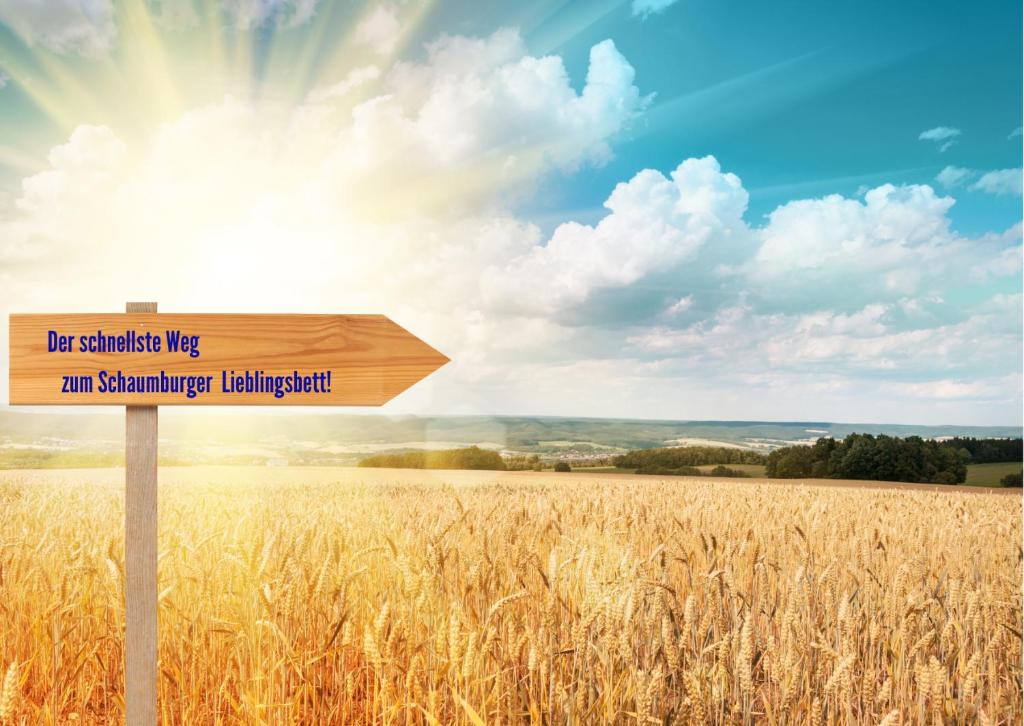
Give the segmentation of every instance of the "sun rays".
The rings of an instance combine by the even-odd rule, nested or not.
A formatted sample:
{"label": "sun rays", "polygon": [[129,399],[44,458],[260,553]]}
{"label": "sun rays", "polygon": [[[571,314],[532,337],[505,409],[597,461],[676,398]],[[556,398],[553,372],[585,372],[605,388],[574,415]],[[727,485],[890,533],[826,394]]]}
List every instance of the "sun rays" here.
{"label": "sun rays", "polygon": [[[339,3],[320,3],[311,21],[298,28],[271,17],[258,26],[238,27],[218,0],[198,0],[184,16],[167,14],[165,7],[139,0],[122,0],[116,4],[113,21],[117,31],[106,53],[59,52],[34,39],[22,39],[12,32],[6,35],[10,42],[0,43],[0,69],[14,90],[28,100],[34,114],[66,135],[81,124],[107,125],[126,137],[138,136],[174,120],[189,109],[217,102],[228,96],[258,103],[263,100],[294,105],[301,104],[312,90],[340,82],[353,69],[369,66],[387,68],[405,51],[434,4],[428,0],[386,6],[396,14],[397,33],[385,52],[359,44],[356,31],[378,6],[372,2],[362,6]],[[32,166],[25,153],[11,150],[0,155],[0,162],[23,170]],[[360,93],[365,97],[374,91],[372,83]]]}

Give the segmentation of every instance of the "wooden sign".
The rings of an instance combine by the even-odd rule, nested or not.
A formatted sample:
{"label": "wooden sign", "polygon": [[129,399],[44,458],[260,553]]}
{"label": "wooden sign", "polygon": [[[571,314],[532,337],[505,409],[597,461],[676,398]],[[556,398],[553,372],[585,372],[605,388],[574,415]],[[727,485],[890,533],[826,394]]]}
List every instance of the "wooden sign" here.
{"label": "wooden sign", "polygon": [[9,388],[11,405],[126,405],[125,580],[125,698],[127,726],[157,726],[157,545],[158,405],[381,405],[449,361],[446,357],[382,315],[301,315],[157,314],[157,303],[128,303],[125,314],[15,314],[10,316]]}
{"label": "wooden sign", "polygon": [[377,315],[213,314],[15,314],[10,316],[10,403],[38,405],[381,405],[447,363],[449,359],[386,317]]}

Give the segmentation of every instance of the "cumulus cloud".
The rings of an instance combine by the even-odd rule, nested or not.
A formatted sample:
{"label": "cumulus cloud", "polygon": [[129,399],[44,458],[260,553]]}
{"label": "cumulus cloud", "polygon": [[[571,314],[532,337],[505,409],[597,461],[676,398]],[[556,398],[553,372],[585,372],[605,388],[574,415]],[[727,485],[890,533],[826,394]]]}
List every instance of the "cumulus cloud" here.
{"label": "cumulus cloud", "polygon": [[[336,151],[327,156],[331,179],[349,194],[365,199],[369,211],[383,190],[411,205],[464,209],[491,195],[498,187],[506,191],[533,186],[537,172],[554,168],[568,173],[586,165],[600,166],[611,157],[611,141],[644,109],[648,101],[634,84],[634,70],[609,39],[591,48],[587,74],[581,93],[574,90],[560,56],[531,57],[517,31],[506,29],[485,38],[446,36],[428,45],[425,63],[399,62],[382,81],[384,93],[354,107],[350,121],[338,131]],[[448,175],[441,184],[437,174]]]}
{"label": "cumulus cloud", "polygon": [[87,56],[99,55],[111,47],[116,35],[113,6],[111,0],[49,0],[45,3],[34,0],[8,0],[0,5],[0,20],[11,29],[29,46],[39,46],[58,53],[76,53]]}
{"label": "cumulus cloud", "polygon": [[970,243],[951,232],[948,211],[955,202],[951,197],[938,196],[931,187],[920,185],[899,186],[884,185],[866,192],[862,201],[836,195],[784,204],[769,215],[769,223],[760,231],[761,247],[743,270],[752,292],[767,302],[783,304],[805,303],[826,290],[843,290],[848,301],[889,300],[920,293],[944,281],[949,273],[971,255]]}
{"label": "cumulus cloud", "polygon": [[969,188],[995,195],[1011,195],[1022,196],[1022,168],[989,171],[984,174]]}
{"label": "cumulus cloud", "polygon": [[639,16],[643,18],[660,13],[678,2],[678,0],[632,0],[631,10],[633,16]]}
{"label": "cumulus cloud", "polygon": [[596,288],[625,287],[658,269],[673,266],[690,257],[713,236],[728,236],[741,227],[749,196],[735,175],[721,172],[718,162],[712,157],[685,160],[668,178],[654,170],[643,170],[628,182],[619,184],[603,205],[611,212],[594,226],[569,223],[559,226],[545,245],[535,247],[505,264],[487,269],[483,284],[494,304],[527,308],[549,314],[583,303]]}
{"label": "cumulus cloud", "polygon": [[[574,92],[560,56],[530,57],[517,30],[503,29],[486,38],[444,37],[429,45],[427,62],[420,64],[400,63],[389,77],[388,87],[393,95],[387,109],[370,108],[371,121],[378,121],[395,107],[402,112],[418,142],[429,144],[435,157],[448,161],[498,155],[502,157],[507,170],[526,156],[546,156],[563,167],[574,168],[583,162],[602,163],[611,153],[607,142],[648,104],[634,84],[635,71],[609,39],[590,49],[588,72],[581,94]],[[508,150],[519,147],[521,154],[510,154]]]}

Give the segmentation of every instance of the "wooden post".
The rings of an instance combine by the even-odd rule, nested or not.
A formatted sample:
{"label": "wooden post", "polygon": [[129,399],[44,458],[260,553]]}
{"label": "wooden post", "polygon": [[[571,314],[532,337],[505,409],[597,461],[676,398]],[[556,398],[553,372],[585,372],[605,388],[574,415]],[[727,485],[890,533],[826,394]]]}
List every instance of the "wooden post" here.
{"label": "wooden post", "polygon": [[[155,726],[157,722],[156,694],[157,680],[157,486],[158,406],[130,406],[126,407],[126,434],[125,547],[126,600],[125,673],[126,726]],[[126,313],[157,313],[157,303],[127,303]]]}

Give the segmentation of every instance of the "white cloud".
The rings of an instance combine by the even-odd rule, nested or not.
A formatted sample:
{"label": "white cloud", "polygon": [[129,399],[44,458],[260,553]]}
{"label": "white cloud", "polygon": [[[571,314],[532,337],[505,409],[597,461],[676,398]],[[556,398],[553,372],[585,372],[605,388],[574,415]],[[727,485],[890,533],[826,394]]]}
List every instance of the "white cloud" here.
{"label": "white cloud", "polygon": [[951,232],[948,212],[955,200],[936,195],[931,187],[883,185],[866,193],[863,201],[832,195],[820,199],[791,201],[770,213],[768,224],[759,232],[763,244],[743,270],[751,291],[766,300],[806,303],[826,291],[838,291],[849,303],[888,300],[929,292],[972,254],[970,243]]}
{"label": "white cloud", "polygon": [[1003,233],[990,233],[984,235],[976,241],[980,254],[966,267],[968,280],[975,283],[983,283],[994,278],[1019,277],[1023,263],[1021,251],[1022,224],[1019,222]]}
{"label": "white cloud", "polygon": [[662,316],[669,318],[675,318],[693,307],[693,295],[687,295],[677,299],[665,308]]}
{"label": "white cloud", "polygon": [[[331,178],[350,193],[362,197],[379,197],[382,189],[392,196],[403,192],[405,203],[420,206],[465,208],[490,195],[498,187],[507,190],[533,186],[538,171],[554,168],[569,172],[583,165],[602,165],[611,155],[610,142],[648,103],[633,84],[634,70],[609,40],[592,47],[589,66],[582,92],[575,91],[559,56],[530,57],[517,31],[501,30],[484,39],[448,36],[429,44],[425,63],[400,63],[383,78],[384,92],[352,110],[351,123],[340,129],[335,153],[330,154]],[[448,179],[438,180],[437,173],[447,173]]]}
{"label": "white cloud", "polygon": [[940,126],[921,132],[918,139],[935,142],[939,144],[939,152],[943,153],[953,146],[957,143],[957,138],[962,134],[960,129],[942,126]]}
{"label": "white cloud", "polygon": [[968,381],[946,379],[919,383],[909,383],[904,386],[903,394],[928,399],[983,399],[1001,395],[1002,386],[993,386],[994,380]]}
{"label": "white cloud", "polygon": [[947,166],[936,176],[936,180],[946,189],[951,189],[964,186],[973,181],[967,188],[971,191],[979,191],[996,195],[1021,195],[1022,184],[1021,180],[1022,172],[1021,168],[996,170],[986,172],[978,170],[952,166]]}
{"label": "white cloud", "polygon": [[1011,195],[1022,196],[1022,168],[989,171],[983,174],[969,189],[976,190],[996,195]]}
{"label": "white cloud", "polygon": [[348,73],[344,79],[333,85],[314,89],[308,94],[306,106],[299,108],[298,113],[303,114],[315,111],[324,111],[324,107],[344,98],[356,89],[378,79],[382,72],[375,66],[365,66],[354,69]]}
{"label": "white cloud", "polygon": [[319,0],[222,0],[222,7],[237,28],[246,30],[267,25],[273,23],[282,28],[296,27],[304,24],[314,17]]}
{"label": "white cloud", "polygon": [[972,178],[978,174],[974,170],[955,166],[945,166],[934,179],[946,189],[951,189],[961,186]]}
{"label": "white cloud", "polygon": [[378,54],[389,54],[394,48],[400,35],[401,27],[396,9],[393,5],[385,3],[374,6],[373,10],[359,24],[356,29],[356,37],[357,41],[369,47]]}
{"label": "white cloud", "polygon": [[20,209],[52,224],[59,224],[64,215],[75,213],[88,207],[91,199],[109,189],[116,180],[125,154],[125,146],[107,126],[81,126],[74,131],[68,142],[51,150],[48,156],[50,168],[22,181],[23,192],[17,203]]}
{"label": "white cloud", "polygon": [[726,237],[743,229],[741,218],[747,206],[748,195],[735,175],[721,172],[718,162],[712,157],[685,160],[668,178],[654,170],[643,170],[626,183],[619,183],[604,205],[611,212],[593,227],[572,222],[558,226],[549,241],[502,265],[493,266],[485,272],[483,282],[486,296],[497,306],[513,307],[551,314],[583,303],[595,289],[629,286],[654,271],[671,267],[690,257],[713,236]]}
{"label": "white cloud", "polygon": [[960,129],[943,126],[939,126],[921,132],[919,136],[919,140],[938,141],[942,141],[957,137],[962,133]]}
{"label": "white cloud", "polygon": [[812,372],[816,375],[839,376],[854,382],[858,377],[905,380],[907,372],[925,378],[969,375],[974,366],[1000,367],[1000,360],[1020,355],[1021,343],[1019,333],[1021,296],[999,298],[976,308],[964,319],[947,322],[923,319],[908,321],[901,313],[902,304],[870,304],[847,315],[827,308],[807,313],[761,313],[745,302],[722,308],[712,316],[682,328],[655,326],[642,329],[629,338],[630,345],[665,359],[679,356],[690,360],[695,367],[712,367],[724,374],[741,375],[759,367],[784,375]]}
{"label": "white cloud", "polygon": [[58,53],[76,53],[87,56],[96,56],[108,50],[112,46],[116,33],[112,0],[49,0],[42,2],[35,0],[7,0],[0,4],[0,20],[9,27],[29,46],[40,46]]}
{"label": "white cloud", "polygon": [[645,18],[651,15],[660,13],[678,2],[678,0],[632,0],[631,10],[633,16],[639,16]]}

